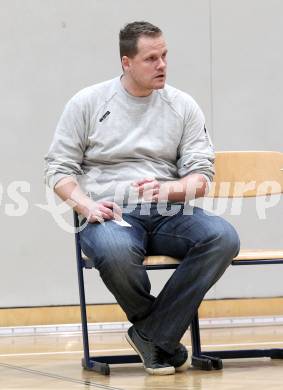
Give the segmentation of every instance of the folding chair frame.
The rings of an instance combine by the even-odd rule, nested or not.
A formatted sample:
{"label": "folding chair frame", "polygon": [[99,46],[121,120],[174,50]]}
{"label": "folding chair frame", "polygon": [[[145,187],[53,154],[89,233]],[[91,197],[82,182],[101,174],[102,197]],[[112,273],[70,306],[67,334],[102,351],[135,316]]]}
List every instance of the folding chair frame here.
{"label": "folding chair frame", "polygon": [[[192,339],[192,365],[201,369],[210,369],[211,364],[202,359],[209,359],[213,358],[226,359],[252,358],[269,357],[272,359],[283,359],[283,349],[257,349],[235,350],[213,351],[201,351],[201,345],[198,316],[196,315],[191,325]],[[259,259],[255,260],[236,260],[232,262],[232,266],[249,265],[254,265],[283,264],[283,259]],[[213,360],[212,365],[213,367]]]}
{"label": "folding chair frame", "polygon": [[[283,168],[283,154],[279,152],[269,151],[224,151],[216,153],[215,167],[216,173],[214,179],[215,186],[208,196],[215,198],[243,198],[283,194],[283,178],[282,174]],[[217,357],[221,359],[248,358],[266,357],[283,359],[283,349],[250,349],[248,350],[207,351],[202,353],[208,357]],[[232,262],[232,266],[283,264],[283,259],[281,254],[277,257],[273,258],[262,250],[262,254],[244,259],[244,257],[236,259]],[[202,368],[203,364],[198,320],[197,316],[193,322],[191,328],[194,340],[193,345],[193,365]],[[230,184],[228,192],[221,190],[221,183]],[[248,190],[238,185],[240,183],[249,183],[253,185]],[[270,187],[261,185],[265,183],[273,183],[280,184],[280,189],[278,186]]]}
{"label": "folding chair frame", "polygon": [[[216,175],[214,179],[216,186],[212,197],[255,197],[261,195],[267,195],[283,193],[283,183],[282,174],[283,154],[279,152],[265,151],[232,151],[228,152],[217,152],[216,165]],[[267,357],[283,359],[283,349],[256,349],[240,350],[208,351],[202,352],[199,325],[198,313],[196,312],[190,327],[191,331],[192,347],[192,365],[204,370],[218,369],[222,368],[222,359],[247,358]],[[83,273],[83,268],[94,268],[91,260],[83,260],[81,250],[79,234],[76,232],[76,248],[80,298],[84,351],[83,365],[86,369],[98,371],[108,375],[110,371],[108,364],[123,363],[132,363],[141,361],[138,355],[90,357],[89,352],[88,332]],[[281,254],[275,258],[269,257],[264,259],[264,252],[262,253],[263,258],[256,258],[247,260],[241,259],[235,259],[232,263],[233,266],[245,265],[254,265],[283,264],[283,259]],[[221,194],[220,184],[224,182],[233,183],[241,182],[248,183],[250,182],[256,185],[250,190],[242,192],[241,187],[231,187],[228,194]],[[146,269],[177,269],[178,263],[174,264],[146,265]],[[281,189],[276,188],[263,190],[260,186],[265,181],[269,182],[273,181],[281,184]],[[74,222],[76,227],[79,227],[78,215],[74,212]]]}

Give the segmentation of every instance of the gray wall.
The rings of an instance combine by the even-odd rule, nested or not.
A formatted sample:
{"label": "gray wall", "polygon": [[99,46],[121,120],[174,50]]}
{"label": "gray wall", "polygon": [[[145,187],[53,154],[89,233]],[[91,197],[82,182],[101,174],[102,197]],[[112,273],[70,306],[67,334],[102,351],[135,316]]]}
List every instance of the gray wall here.
{"label": "gray wall", "polygon": [[[46,204],[45,189],[43,185],[43,156],[47,152],[57,121],[66,101],[78,90],[88,85],[115,77],[120,73],[117,35],[121,26],[130,21],[146,19],[163,28],[169,47],[169,83],[190,93],[198,101],[206,115],[209,128],[217,150],[231,150],[266,149],[283,151],[282,123],[283,63],[282,43],[283,29],[282,19],[283,2],[279,0],[180,0],[173,1],[87,0],[1,0],[0,31],[1,49],[0,53],[1,101],[1,185],[0,190],[1,212],[1,248],[0,307],[11,307],[66,304],[78,303],[73,235],[59,228],[49,213],[39,205]],[[264,269],[231,267],[220,281],[208,294],[208,298],[266,296],[283,296],[281,268],[269,266]],[[228,209],[224,215],[238,228],[244,247],[283,247],[282,228],[282,200],[267,212],[267,219],[259,220],[253,201],[245,202],[243,216],[231,216]],[[95,270],[87,273],[88,302],[114,302],[113,298],[102,284]],[[151,273],[154,292],[158,291],[168,276],[168,272]],[[18,200],[12,192],[22,184],[18,193],[27,201],[22,210],[18,208]],[[68,213],[65,220],[71,221],[72,214]]]}

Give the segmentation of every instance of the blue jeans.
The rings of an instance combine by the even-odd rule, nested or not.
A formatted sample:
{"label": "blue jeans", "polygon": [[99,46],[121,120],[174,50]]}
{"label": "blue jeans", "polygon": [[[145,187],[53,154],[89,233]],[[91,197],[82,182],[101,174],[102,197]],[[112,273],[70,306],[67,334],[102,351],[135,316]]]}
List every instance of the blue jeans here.
{"label": "blue jeans", "polygon": [[[142,213],[140,203],[136,209],[128,213],[123,214],[123,218],[133,227],[123,227],[110,220],[102,224],[96,223],[87,225],[80,233],[81,246],[84,253],[94,260],[95,266],[104,282],[126,314],[129,321],[133,323],[135,327],[152,339],[154,343],[169,353],[173,353],[180,340],[190,324],[205,294],[210,288],[221,276],[238,252],[240,247],[238,235],[233,227],[226,221],[220,217],[209,214],[198,207],[191,208],[192,212],[184,216],[183,207],[175,215],[169,216],[159,215],[156,204],[143,205]],[[167,282],[157,297],[150,294],[151,286],[143,261],[146,255],[165,255],[178,258],[182,261]],[[146,213],[144,207],[148,208]]]}

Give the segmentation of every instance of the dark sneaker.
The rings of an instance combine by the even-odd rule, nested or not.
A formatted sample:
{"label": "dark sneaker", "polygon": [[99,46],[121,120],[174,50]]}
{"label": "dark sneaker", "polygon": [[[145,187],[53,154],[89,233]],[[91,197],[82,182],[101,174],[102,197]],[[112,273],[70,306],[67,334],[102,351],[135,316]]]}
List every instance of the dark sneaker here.
{"label": "dark sneaker", "polygon": [[164,360],[170,365],[174,366],[176,371],[179,372],[185,371],[189,368],[189,363],[188,352],[185,346],[180,343],[179,344],[175,350],[175,351],[174,355],[169,355],[168,353],[164,352]]}
{"label": "dark sneaker", "polygon": [[171,365],[164,361],[163,356],[163,351],[153,343],[153,342],[142,337],[140,335],[134,327],[135,326],[131,326],[126,334],[126,338],[129,343],[135,350],[139,355],[147,372],[152,375],[170,375],[175,373],[175,368]]}

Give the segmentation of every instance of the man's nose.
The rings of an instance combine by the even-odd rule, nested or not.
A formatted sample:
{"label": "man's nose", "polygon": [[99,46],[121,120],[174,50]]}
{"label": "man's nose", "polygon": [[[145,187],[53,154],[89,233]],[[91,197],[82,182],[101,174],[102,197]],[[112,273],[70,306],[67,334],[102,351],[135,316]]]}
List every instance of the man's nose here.
{"label": "man's nose", "polygon": [[166,66],[166,60],[162,58],[160,58],[157,66],[158,69],[164,69]]}

